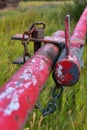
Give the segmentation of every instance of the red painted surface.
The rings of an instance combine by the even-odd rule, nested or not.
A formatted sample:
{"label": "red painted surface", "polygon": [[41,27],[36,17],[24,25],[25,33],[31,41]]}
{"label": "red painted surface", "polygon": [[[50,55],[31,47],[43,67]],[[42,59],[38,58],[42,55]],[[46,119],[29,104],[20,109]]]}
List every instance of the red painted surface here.
{"label": "red painted surface", "polygon": [[[23,127],[25,123],[28,116],[32,110],[35,105],[39,95],[50,74],[56,60],[59,54],[59,47],[55,45],[51,44],[46,44],[38,50],[31,59],[29,59],[11,79],[0,89],[0,130],[21,130]],[[55,39],[55,35],[51,37],[54,39]],[[57,35],[57,32],[56,33]]]}
{"label": "red painted surface", "polygon": [[[58,57],[59,53],[59,47],[55,45],[51,44],[47,43],[49,44],[46,44],[42,47],[34,54],[32,58],[28,60],[12,78],[0,89],[0,130],[21,130],[23,127],[25,123],[28,116],[32,110],[35,105],[37,100],[40,93],[43,88],[43,86],[47,80],[50,74],[55,62]],[[81,49],[84,44],[84,40],[87,30],[87,8],[86,8],[83,13],[71,37],[70,41],[71,46],[69,49],[69,55],[67,55],[67,57],[63,59],[58,61],[55,67],[54,72],[54,77],[55,75],[57,81],[62,85],[71,85],[75,83],[79,79],[81,64],[80,66],[80,61],[79,56]],[[64,38],[65,35],[63,31],[56,31],[53,36],[43,39],[44,41],[53,43],[64,42],[65,39]]]}
{"label": "red painted surface", "polygon": [[70,55],[69,54],[70,44],[70,15],[66,15],[65,22],[65,37],[66,49],[66,56]]}
{"label": "red painted surface", "polygon": [[85,41],[85,39],[87,31],[87,7],[86,7],[79,20],[76,26],[70,39],[70,43],[69,54],[64,59],[58,60],[55,66],[54,72],[54,76],[58,83],[64,86],[71,86],[73,85],[79,80],[81,67],[81,59],[82,53],[81,55]]}

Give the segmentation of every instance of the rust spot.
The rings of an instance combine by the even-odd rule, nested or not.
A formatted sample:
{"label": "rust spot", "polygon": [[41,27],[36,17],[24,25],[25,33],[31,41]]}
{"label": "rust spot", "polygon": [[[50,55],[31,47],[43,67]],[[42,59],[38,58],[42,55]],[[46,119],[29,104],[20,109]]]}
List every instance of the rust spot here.
{"label": "rust spot", "polygon": [[19,121],[19,116],[17,114],[15,117],[16,121]]}
{"label": "rust spot", "polygon": [[26,96],[26,99],[29,104],[30,102],[29,96]]}

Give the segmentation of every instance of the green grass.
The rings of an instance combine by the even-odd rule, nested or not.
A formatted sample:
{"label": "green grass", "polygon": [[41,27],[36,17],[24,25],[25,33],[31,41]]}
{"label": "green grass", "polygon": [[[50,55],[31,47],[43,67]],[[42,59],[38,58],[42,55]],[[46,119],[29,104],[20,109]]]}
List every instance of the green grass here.
{"label": "green grass", "polygon": [[[53,32],[59,29],[64,29],[64,21],[65,11],[63,11],[64,1],[63,3],[53,2],[39,2],[39,4],[36,2],[27,2],[23,3],[20,3],[20,7],[13,9],[6,9],[2,11],[0,11],[0,86],[1,86],[18,70],[20,66],[16,65],[13,65],[12,62],[15,58],[23,54],[23,49],[20,43],[20,41],[13,41],[11,40],[11,36],[17,33],[22,33],[27,30],[33,22],[42,21],[46,23],[45,35],[52,35]],[[87,49],[87,45],[85,45],[84,56],[83,54],[84,63],[84,67],[82,70],[80,79],[77,84],[70,88],[66,87],[63,94],[61,100],[60,98],[58,108],[55,113],[50,115],[46,117],[42,117],[40,111],[36,109],[34,109],[29,118],[25,126],[25,129],[34,130],[86,130],[87,128],[87,77],[87,66],[86,68],[87,62],[87,53],[86,55]],[[51,89],[54,84],[52,77],[50,76],[45,86],[44,90],[40,96],[40,98],[43,107],[45,106],[47,102],[51,95]],[[73,19],[71,22],[71,30],[73,29],[76,23],[73,22]],[[30,51],[32,54],[33,49],[32,42],[29,47],[30,47]],[[19,49],[20,46],[20,51]]]}

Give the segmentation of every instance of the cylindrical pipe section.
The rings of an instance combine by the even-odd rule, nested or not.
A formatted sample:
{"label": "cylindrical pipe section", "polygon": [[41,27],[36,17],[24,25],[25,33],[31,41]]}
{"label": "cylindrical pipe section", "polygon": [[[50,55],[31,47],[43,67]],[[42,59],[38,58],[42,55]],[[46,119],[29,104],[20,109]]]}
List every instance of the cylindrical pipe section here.
{"label": "cylindrical pipe section", "polygon": [[55,78],[55,79],[60,85],[67,86],[71,86],[73,85],[79,80],[81,67],[82,65],[82,61],[81,56],[82,58],[83,47],[85,42],[84,40],[86,35],[87,29],[87,7],[86,7],[79,20],[76,26],[70,39],[70,44],[69,55],[63,59],[62,60],[58,60],[55,66],[53,74]]}
{"label": "cylindrical pipe section", "polygon": [[13,77],[7,82],[3,86],[0,90],[0,130],[22,130],[23,127],[28,116],[32,110],[35,105],[39,95],[42,89],[50,74],[56,60],[59,54],[59,50],[58,46],[51,44],[47,43],[49,44],[46,44],[37,51],[33,56],[33,57],[28,60],[20,69],[17,73],[13,75]]}

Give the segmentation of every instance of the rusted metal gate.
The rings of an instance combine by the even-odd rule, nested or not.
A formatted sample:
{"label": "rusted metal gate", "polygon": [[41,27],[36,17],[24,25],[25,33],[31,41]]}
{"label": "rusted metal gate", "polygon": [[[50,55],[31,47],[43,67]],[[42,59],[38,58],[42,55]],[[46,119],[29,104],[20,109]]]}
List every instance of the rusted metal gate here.
{"label": "rusted metal gate", "polygon": [[[84,41],[87,31],[87,7],[86,7],[80,19],[75,28],[70,40],[70,47],[68,46],[69,44],[69,40],[66,40],[65,40],[64,36],[68,38],[69,39],[69,34],[68,36],[69,28],[67,28],[67,18],[66,21],[66,27],[68,31],[61,37],[61,31],[58,31],[53,34],[53,36],[47,38],[39,39],[37,42],[37,39],[28,39],[31,40],[36,40],[35,44],[41,41],[41,40],[46,42],[47,43],[38,50],[36,52],[20,69],[17,73],[13,75],[11,79],[6,83],[3,86],[0,90],[0,130],[22,130],[23,127],[28,117],[28,116],[34,107],[41,92],[43,88],[43,86],[46,82],[53,68],[54,67],[54,74],[55,79],[58,83],[58,84],[66,86],[71,86],[77,82],[79,80],[82,63],[81,61],[82,51],[85,41]],[[63,52],[62,49],[62,44],[65,44],[65,51],[64,55],[62,58],[61,56]],[[17,39],[20,39],[20,36],[18,35]],[[66,50],[69,50],[67,54]],[[59,61],[56,61],[58,57]],[[60,55],[60,60],[59,57],[59,53]],[[64,34],[63,30],[62,33]],[[56,62],[55,68],[54,65],[55,65]]]}

